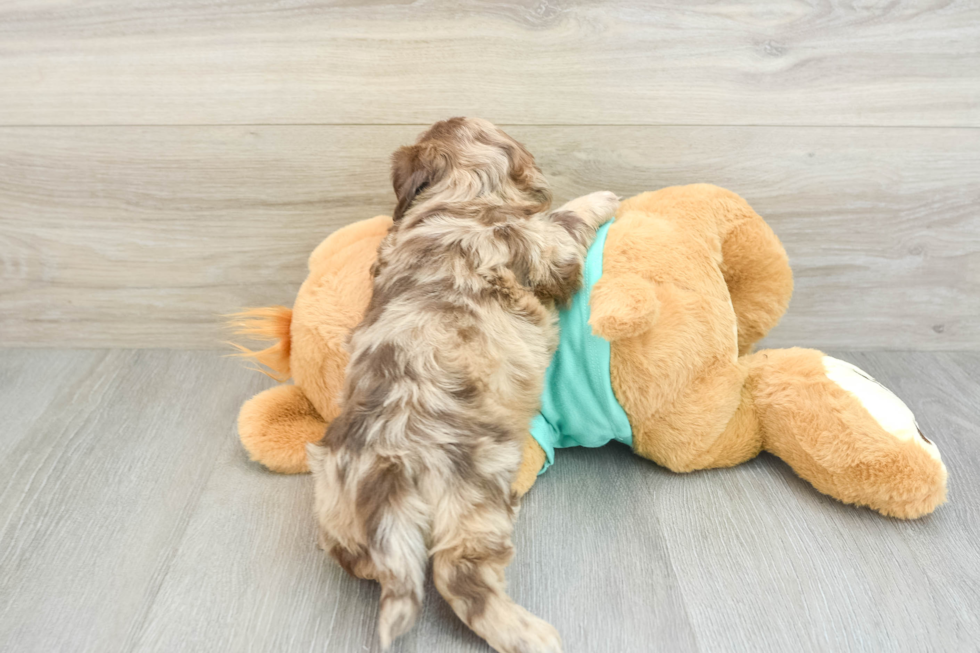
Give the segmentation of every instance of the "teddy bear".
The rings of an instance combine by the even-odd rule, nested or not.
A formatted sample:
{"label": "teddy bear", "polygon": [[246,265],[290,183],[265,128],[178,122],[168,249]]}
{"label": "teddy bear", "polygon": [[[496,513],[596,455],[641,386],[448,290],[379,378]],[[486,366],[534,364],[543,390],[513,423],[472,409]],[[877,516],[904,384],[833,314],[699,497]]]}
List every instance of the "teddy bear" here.
{"label": "teddy bear", "polygon": [[[929,514],[945,500],[947,473],[936,445],[921,432],[912,413],[900,399],[859,368],[810,348],[751,350],[782,317],[793,290],[792,273],[783,246],[766,222],[737,194],[709,184],[696,184],[643,193],[622,202],[613,221],[602,228],[587,256],[582,289],[559,311],[560,341],[545,380],[540,412],[531,423],[513,488],[520,496],[555,459],[556,451],[569,446],[596,447],[613,440],[627,443],[635,453],[677,473],[736,465],[767,451],[777,456],[817,490],[843,502],[871,508],[887,516],[909,519]],[[392,219],[380,216],[343,227],[325,239],[309,257],[309,273],[292,306],[246,310],[233,318],[239,334],[275,342],[259,352],[239,346],[240,353],[267,369],[263,370],[282,384],[260,393],[242,405],[238,421],[240,440],[252,459],[279,473],[308,472],[305,443],[318,441],[336,415],[346,364],[345,339],[366,310],[372,287],[370,268]]]}

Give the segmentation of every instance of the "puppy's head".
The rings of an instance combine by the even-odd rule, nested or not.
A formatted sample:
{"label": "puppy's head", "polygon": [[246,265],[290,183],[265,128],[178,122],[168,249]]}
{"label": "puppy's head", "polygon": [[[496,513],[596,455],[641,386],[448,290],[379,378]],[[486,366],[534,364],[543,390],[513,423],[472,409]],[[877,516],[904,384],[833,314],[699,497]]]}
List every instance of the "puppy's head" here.
{"label": "puppy's head", "polygon": [[544,211],[550,204],[550,190],[532,155],[518,142],[488,121],[477,118],[456,117],[436,123],[419,137],[414,145],[403,147],[395,152],[392,159],[392,181],[397,200],[393,218],[398,222],[420,194],[450,201],[464,201],[487,196],[496,196],[509,203],[528,205],[532,212]]}

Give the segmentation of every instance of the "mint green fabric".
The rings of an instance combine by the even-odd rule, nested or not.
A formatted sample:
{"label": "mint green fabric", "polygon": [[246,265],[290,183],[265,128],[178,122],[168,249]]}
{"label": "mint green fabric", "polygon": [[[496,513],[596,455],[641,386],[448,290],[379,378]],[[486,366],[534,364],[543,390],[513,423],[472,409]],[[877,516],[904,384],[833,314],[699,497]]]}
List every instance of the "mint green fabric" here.
{"label": "mint green fabric", "polygon": [[585,260],[583,288],[575,295],[570,305],[559,312],[560,342],[553,359],[546,372],[541,411],[532,421],[531,434],[546,453],[547,460],[539,473],[543,473],[554,461],[555,449],[577,446],[598,447],[615,440],[632,446],[632,431],[626,414],[614,395],[610,374],[610,343],[593,334],[589,324],[591,288],[602,276],[603,248],[611,221],[600,228]]}

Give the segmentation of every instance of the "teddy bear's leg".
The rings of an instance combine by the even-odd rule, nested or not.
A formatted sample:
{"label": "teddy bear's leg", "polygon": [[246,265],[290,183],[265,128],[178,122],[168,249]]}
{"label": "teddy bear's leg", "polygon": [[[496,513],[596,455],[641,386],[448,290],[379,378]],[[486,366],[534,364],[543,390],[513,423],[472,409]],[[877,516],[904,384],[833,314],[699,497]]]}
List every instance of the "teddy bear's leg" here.
{"label": "teddy bear's leg", "polygon": [[[695,379],[677,392],[677,388],[654,387],[655,391],[671,392],[666,399],[660,397],[655,411],[637,419],[638,411],[634,410],[631,419],[634,452],[675,472],[683,473],[712,468],[733,466],[757,456],[762,449],[762,442],[750,389],[745,386],[747,371],[737,360],[719,360],[698,373]],[[642,404],[633,402],[634,408]]]}
{"label": "teddy bear's leg", "polygon": [[525,439],[521,464],[511,487],[512,491],[519,497],[523,496],[530,490],[546,460],[545,452],[534,438],[529,433]]}
{"label": "teddy bear's leg", "polygon": [[719,205],[717,212],[722,222],[722,270],[738,323],[738,340],[739,354],[744,355],[775,326],[785,312],[793,292],[793,276],[784,248],[770,227],[741,197],[727,190],[716,188],[712,196]]}
{"label": "teddy bear's leg", "polygon": [[239,414],[238,426],[241,442],[252,460],[259,462],[271,470],[280,473],[304,473],[309,471],[306,450],[306,443],[319,441],[324,435],[327,424],[301,390],[296,385],[279,385],[262,392],[243,404]]}
{"label": "teddy bear's leg", "polygon": [[936,446],[921,432],[911,412],[896,396],[858,368],[812,349],[763,350],[742,359],[749,365],[748,385],[751,389],[764,448],[786,461],[796,472],[820,491],[847,503],[868,506],[886,515],[909,519],[928,514],[945,500],[947,474]]}

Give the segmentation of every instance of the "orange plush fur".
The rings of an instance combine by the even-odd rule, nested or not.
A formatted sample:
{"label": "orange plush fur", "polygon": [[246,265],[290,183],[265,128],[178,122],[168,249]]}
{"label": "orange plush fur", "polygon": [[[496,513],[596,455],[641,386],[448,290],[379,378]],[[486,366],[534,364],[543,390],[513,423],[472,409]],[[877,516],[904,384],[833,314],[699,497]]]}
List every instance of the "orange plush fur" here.
{"label": "orange plush fur", "polygon": [[[232,326],[242,335],[275,334],[278,343],[258,353],[240,347],[244,355],[271,368],[273,379],[292,376],[294,384],[275,387],[258,394],[243,405],[238,422],[240,438],[253,459],[280,473],[309,472],[305,444],[322,439],[327,425],[340,411],[337,403],[348,358],[344,346],[347,335],[360,321],[371,297],[370,267],[376,257],[377,248],[391,224],[391,218],[380,216],[343,227],[323,241],[310,256],[308,262],[310,274],[300,288],[291,313],[285,308],[258,309],[233,316]],[[288,330],[280,330],[287,317],[290,322]],[[281,353],[288,353],[288,360],[282,360]]]}
{"label": "orange plush fur", "polygon": [[[817,489],[846,503],[868,506],[886,515],[910,519],[929,513],[945,499],[946,471],[935,446],[921,434],[910,412],[898,399],[857,368],[810,349],[749,351],[781,319],[792,293],[792,276],[785,252],[773,232],[742,198],[724,189],[702,184],[644,193],[622,203],[605,243],[603,275],[591,291],[592,331],[611,342],[611,375],[614,392],[631,420],[635,452],[677,472],[735,465],[767,450],[782,459]],[[340,412],[336,403],[348,357],[342,347],[347,334],[359,321],[371,296],[370,267],[391,219],[381,216],[342,228],[322,242],[309,259],[310,275],[299,290],[294,308],[260,309],[238,315],[239,332],[277,341],[266,350],[242,353],[268,368],[279,381],[291,374],[295,383],[266,390],[244,404],[239,417],[239,434],[251,457],[278,473],[307,472],[305,443],[321,439],[328,422]],[[515,487],[521,494],[530,488],[546,457],[529,435]]]}

